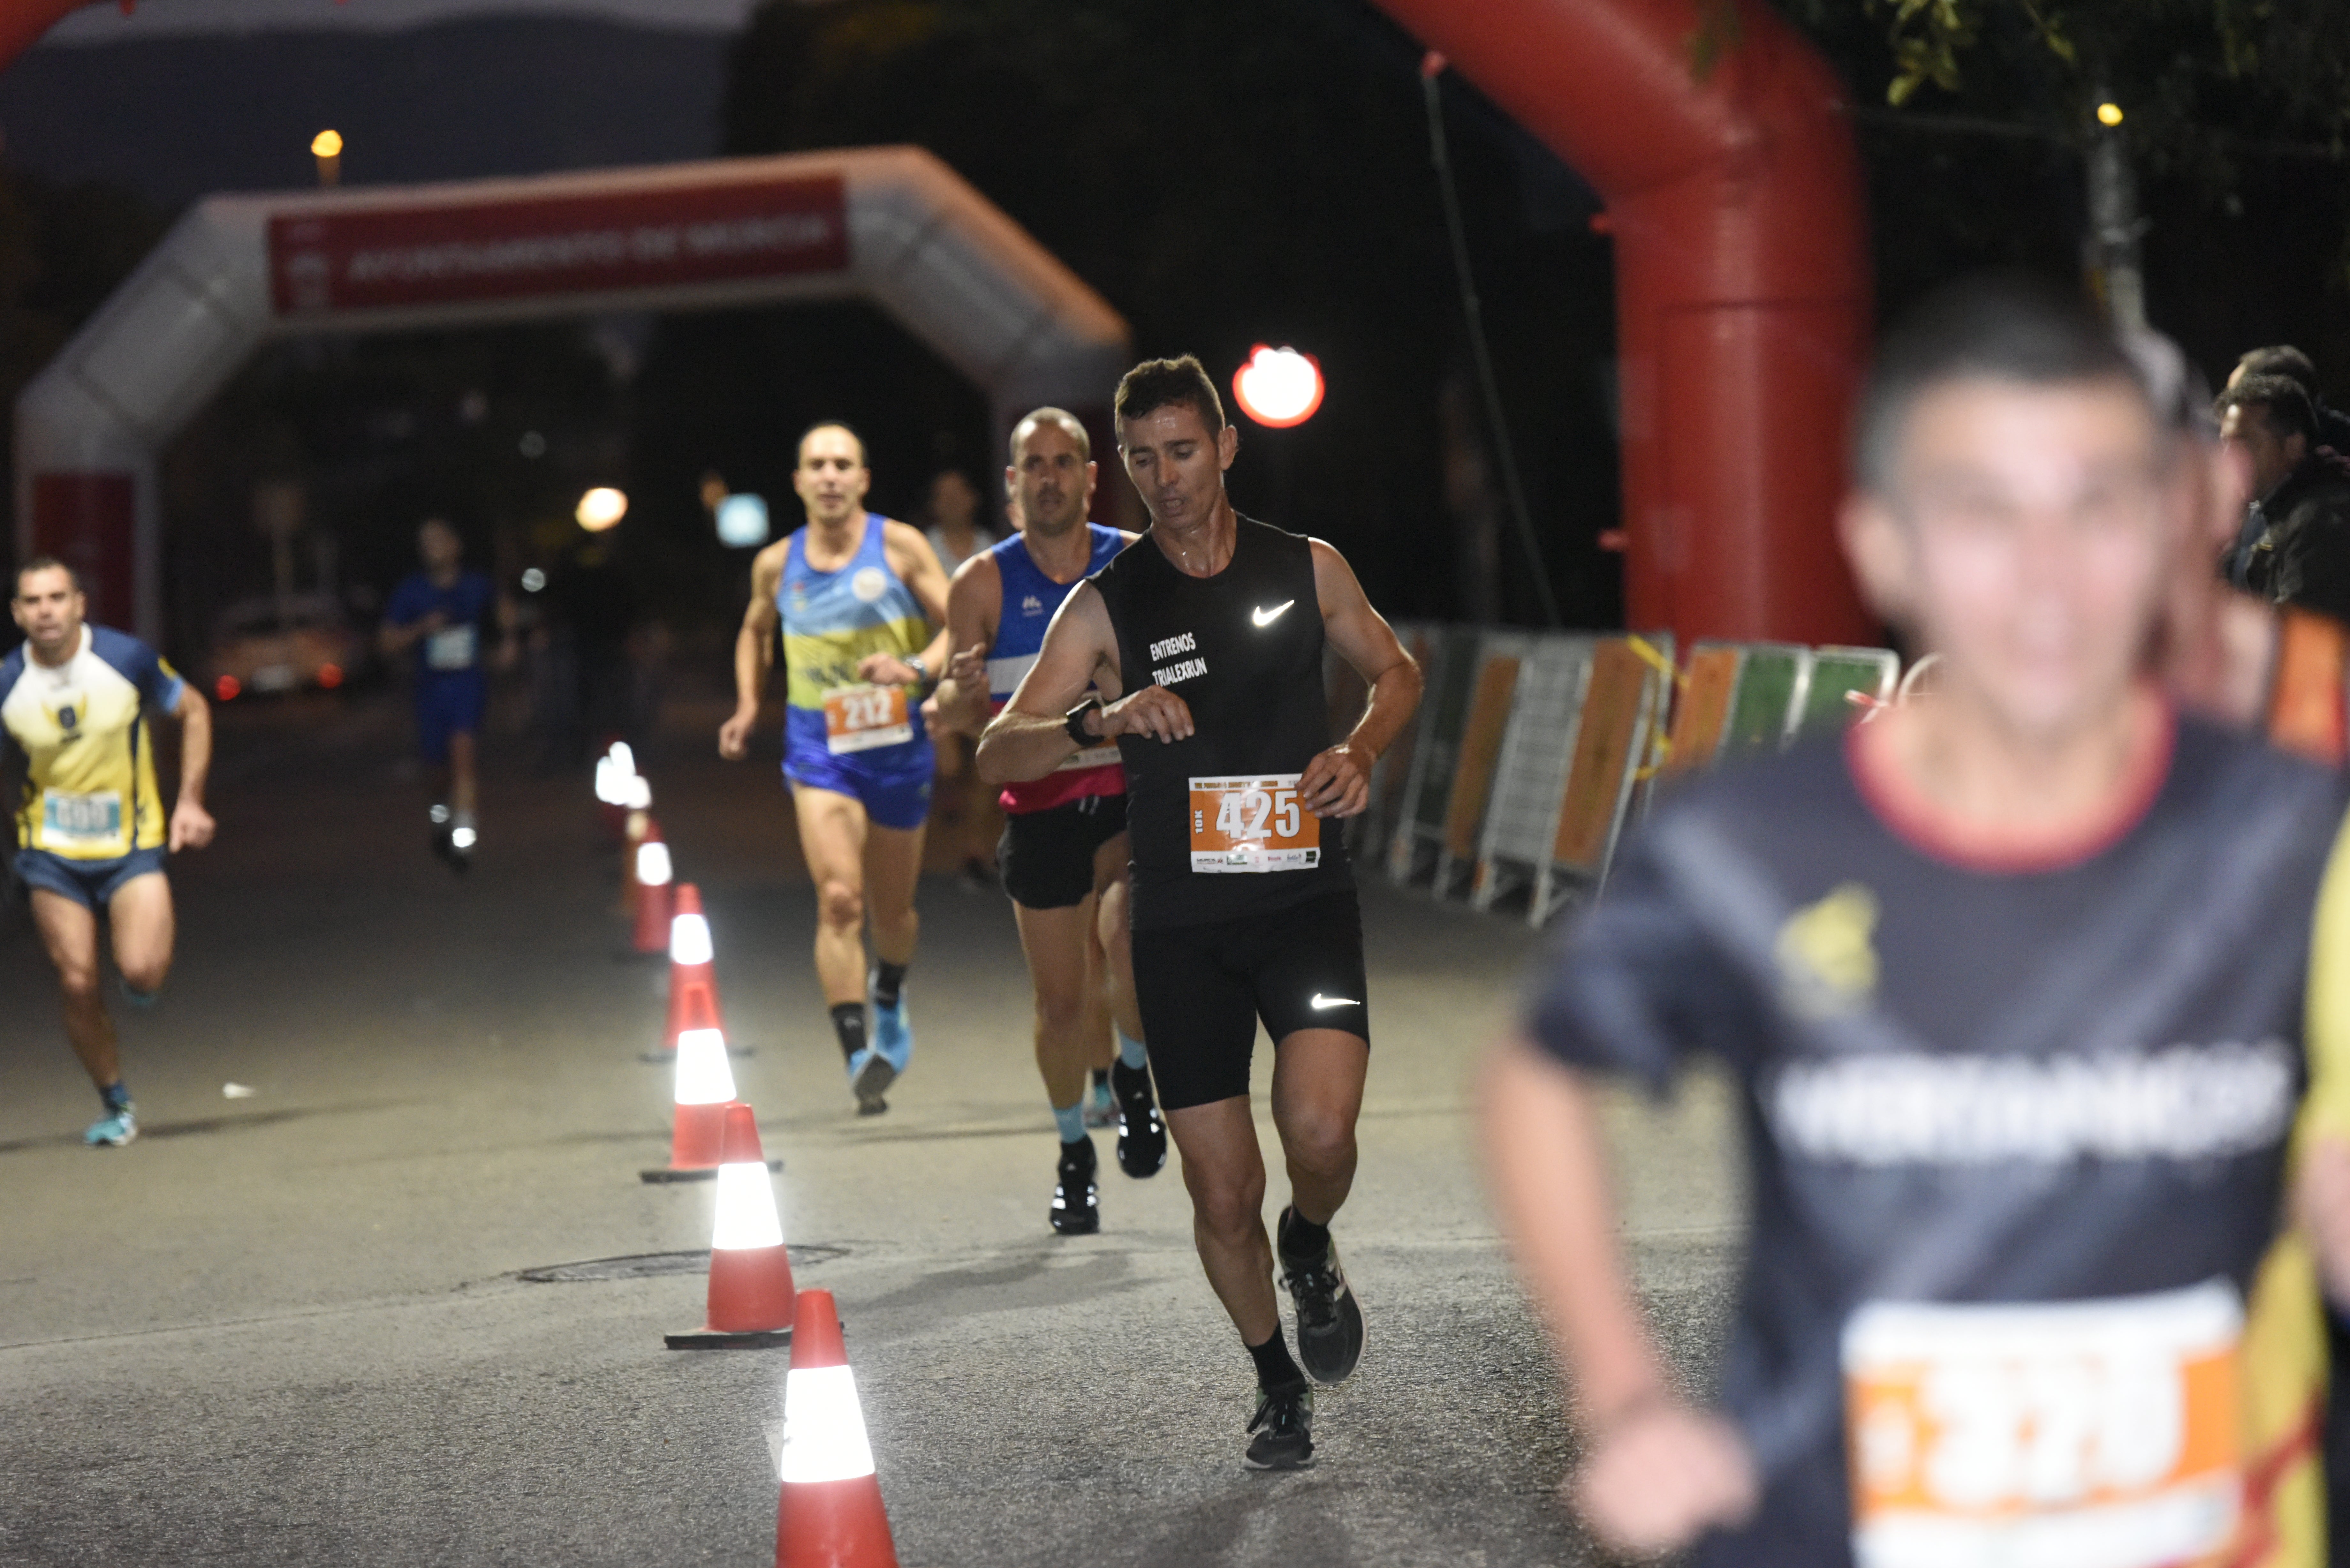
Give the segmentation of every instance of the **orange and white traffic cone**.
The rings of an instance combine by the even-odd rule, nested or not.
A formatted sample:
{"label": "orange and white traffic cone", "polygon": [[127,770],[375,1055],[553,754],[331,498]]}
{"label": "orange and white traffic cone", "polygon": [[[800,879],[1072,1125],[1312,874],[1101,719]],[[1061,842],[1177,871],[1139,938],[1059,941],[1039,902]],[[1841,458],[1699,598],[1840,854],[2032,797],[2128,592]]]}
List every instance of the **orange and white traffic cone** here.
{"label": "orange and white traffic cone", "polygon": [[632,776],[623,784],[626,811],[622,831],[622,866],[620,891],[614,911],[634,921],[637,912],[640,888],[637,877],[637,851],[651,826],[650,814],[651,795],[650,782],[640,776]]}
{"label": "orange and white traffic cone", "polygon": [[847,1358],[831,1292],[815,1288],[800,1293],[795,1315],[793,1351],[785,1386],[775,1568],[897,1568],[898,1562],[853,1377]]}
{"label": "orange and white traffic cone", "polygon": [[640,1179],[648,1184],[714,1179],[723,1162],[727,1109],[736,1096],[723,1032],[716,1029],[690,1030],[681,1039],[675,1061],[671,1158],[668,1167],[641,1170]]}
{"label": "orange and white traffic cone", "polygon": [[667,1020],[661,1054],[647,1053],[648,1060],[666,1060],[676,1049],[681,1033],[691,1028],[723,1028],[714,975],[714,948],[697,886],[681,883],[675,888],[669,947],[671,963]]}
{"label": "orange and white traffic cone", "polygon": [[752,1107],[738,1102],[723,1106],[723,1140],[717,1190],[704,1328],[663,1336],[670,1348],[752,1347],[785,1344],[791,1339],[795,1293],[768,1164],[763,1156]]}
{"label": "orange and white traffic cone", "polygon": [[632,937],[632,950],[639,955],[655,955],[667,951],[671,914],[671,859],[657,822],[649,819],[643,838],[633,852],[634,868],[639,888]]}

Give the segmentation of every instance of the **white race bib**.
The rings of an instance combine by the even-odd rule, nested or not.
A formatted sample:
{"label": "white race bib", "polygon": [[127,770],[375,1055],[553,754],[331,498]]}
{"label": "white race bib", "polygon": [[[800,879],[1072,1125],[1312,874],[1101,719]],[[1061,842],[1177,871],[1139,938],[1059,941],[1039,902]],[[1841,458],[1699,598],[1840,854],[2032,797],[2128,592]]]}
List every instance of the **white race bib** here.
{"label": "white race bib", "polygon": [[2149,1568],[2198,1562],[2229,1544],[2238,1529],[2241,1488],[2238,1349],[2244,1320],[2233,1285],[2217,1279],[2191,1288],[2133,1297],[2048,1305],[1868,1303],[1847,1322],[1842,1338],[1856,1556],[1859,1568]]}
{"label": "white race bib", "polygon": [[121,795],[111,791],[78,794],[54,789],[43,790],[41,845],[48,849],[124,852]]}
{"label": "white race bib", "polygon": [[448,628],[430,635],[425,642],[425,659],[428,668],[437,671],[449,671],[472,668],[476,661],[477,628],[473,623]]}
{"label": "white race bib", "polygon": [[1267,873],[1314,868],[1320,861],[1320,821],[1305,811],[1295,792],[1301,774],[1194,776],[1189,779],[1191,869],[1196,873]]}

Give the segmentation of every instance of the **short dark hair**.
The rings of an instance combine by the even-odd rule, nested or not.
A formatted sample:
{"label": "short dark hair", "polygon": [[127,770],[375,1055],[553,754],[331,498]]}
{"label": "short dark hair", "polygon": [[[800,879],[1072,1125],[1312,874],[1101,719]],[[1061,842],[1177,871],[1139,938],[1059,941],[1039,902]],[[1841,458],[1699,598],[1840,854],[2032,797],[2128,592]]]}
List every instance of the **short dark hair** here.
{"label": "short dark hair", "polygon": [[1893,470],[1908,416],[1923,394],[1953,381],[1979,379],[2011,381],[2039,388],[2108,382],[2127,386],[2159,420],[2136,365],[2108,327],[2081,298],[2032,279],[2002,274],[1963,280],[1931,295],[1883,337],[1862,394],[1854,427],[1853,464],[1856,483],[1880,495],[1892,488]]}
{"label": "short dark hair", "polygon": [[820,430],[836,429],[845,431],[857,442],[860,466],[869,467],[869,453],[862,434],[846,421],[836,419],[822,419],[808,425],[801,433],[795,444],[795,467],[798,466],[799,458],[808,438]]}
{"label": "short dark hair", "polygon": [[1114,399],[1114,418],[1122,424],[1146,416],[1166,407],[1180,405],[1192,407],[1211,432],[1221,431],[1227,421],[1213,381],[1197,356],[1188,353],[1179,357],[1148,359],[1130,369],[1119,381]]}
{"label": "short dark hair", "polygon": [[1076,415],[1055,406],[1045,406],[1034,410],[1018,421],[1013,428],[1009,442],[1011,464],[1018,464],[1021,433],[1045,422],[1058,425],[1074,438],[1080,450],[1080,456],[1089,462],[1092,459],[1090,437],[1083,423]]}
{"label": "short dark hair", "polygon": [[65,571],[74,591],[79,593],[85,590],[79,573],[67,562],[52,555],[38,555],[17,566],[13,581],[14,597],[22,597],[24,576],[36,572],[55,569]]}
{"label": "short dark hair", "polygon": [[2295,383],[2313,402],[2321,396],[2316,369],[2309,355],[2290,344],[2251,348],[2241,356],[2238,364],[2244,379],[2258,377],[2282,377]]}
{"label": "short dark hair", "polygon": [[2257,410],[2267,429],[2281,441],[2297,433],[2303,438],[2305,449],[2314,450],[2318,443],[2318,429],[2314,402],[2299,383],[2284,375],[2248,374],[2219,397],[2216,407],[2223,412],[2230,407]]}

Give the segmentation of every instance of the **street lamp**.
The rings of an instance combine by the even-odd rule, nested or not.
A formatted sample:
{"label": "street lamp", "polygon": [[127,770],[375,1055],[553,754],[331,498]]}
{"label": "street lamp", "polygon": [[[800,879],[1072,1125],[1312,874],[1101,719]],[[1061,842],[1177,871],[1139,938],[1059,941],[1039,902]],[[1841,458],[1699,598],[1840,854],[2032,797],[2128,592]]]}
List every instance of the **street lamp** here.
{"label": "street lamp", "polygon": [[617,524],[625,514],[629,504],[626,495],[615,487],[598,486],[588,490],[583,494],[575,509],[575,516],[581,528],[592,533],[603,532]]}
{"label": "street lamp", "polygon": [[343,138],[338,130],[328,129],[320,130],[313,139],[310,148],[317,161],[319,182],[322,186],[333,186],[338,183],[340,156],[343,150]]}
{"label": "street lamp", "polygon": [[1260,343],[1253,348],[1249,360],[1235,372],[1232,385],[1237,404],[1253,421],[1270,428],[1289,428],[1303,423],[1317,410],[1324,398],[1324,380],[1316,358],[1286,347],[1275,348]]}

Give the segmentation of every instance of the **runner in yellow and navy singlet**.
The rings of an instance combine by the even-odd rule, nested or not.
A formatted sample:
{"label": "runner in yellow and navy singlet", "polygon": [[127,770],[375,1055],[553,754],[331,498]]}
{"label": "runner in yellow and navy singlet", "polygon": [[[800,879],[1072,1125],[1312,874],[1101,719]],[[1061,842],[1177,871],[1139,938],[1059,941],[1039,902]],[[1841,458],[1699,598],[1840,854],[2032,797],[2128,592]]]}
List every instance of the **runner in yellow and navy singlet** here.
{"label": "runner in yellow and navy singlet", "polygon": [[[736,647],[737,711],[720,730],[720,752],[731,759],[745,755],[780,630],[788,674],[783,767],[819,906],[815,962],[861,1116],[887,1110],[886,1089],[908,1067],[914,1044],[902,986],[920,928],[913,906],[931,782],[933,751],[919,711],[921,691],[944,666],[947,580],[921,532],[864,509],[870,476],[861,439],[847,425],[825,421],[804,434],[793,483],[806,510],[806,524],[754,561],[752,596]],[[868,973],[864,938],[869,917],[873,951]]]}
{"label": "runner in yellow and navy singlet", "polygon": [[[136,1112],[120,1074],[115,1033],[100,984],[98,923],[106,915],[127,1001],[151,1003],[171,967],[174,918],[163,865],[167,853],[208,844],[214,827],[201,801],[211,753],[209,707],[152,649],[122,632],[86,624],[84,597],[70,568],[49,557],[29,560],[17,573],[10,609],[26,641],[0,660],[0,753],[18,753],[23,773],[15,867],[29,892],[34,917],[59,979],[68,1037],[100,1095],[105,1115],[84,1134],[92,1147],[125,1145],[137,1136]],[[165,716],[182,728],[180,790],[168,815],[157,784],[150,720]]]}

